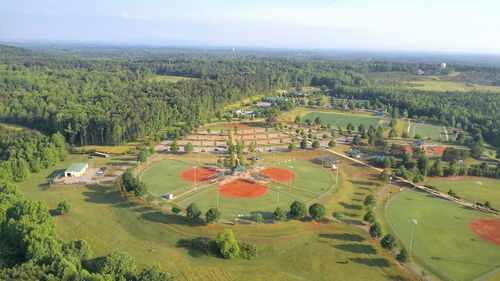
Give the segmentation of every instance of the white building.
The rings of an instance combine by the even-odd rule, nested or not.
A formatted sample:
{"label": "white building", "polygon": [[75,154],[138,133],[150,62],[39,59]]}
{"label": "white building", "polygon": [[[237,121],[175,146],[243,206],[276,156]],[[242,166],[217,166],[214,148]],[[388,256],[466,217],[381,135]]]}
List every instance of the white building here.
{"label": "white building", "polygon": [[87,163],[73,163],[65,170],[64,175],[66,177],[80,177],[87,171],[89,167]]}

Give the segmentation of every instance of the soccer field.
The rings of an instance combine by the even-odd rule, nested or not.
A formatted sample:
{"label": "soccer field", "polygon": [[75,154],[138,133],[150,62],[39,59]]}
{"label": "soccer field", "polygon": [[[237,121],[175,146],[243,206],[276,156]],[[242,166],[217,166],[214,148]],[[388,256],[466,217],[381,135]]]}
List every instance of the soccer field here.
{"label": "soccer field", "polygon": [[[500,266],[500,255],[499,246],[484,240],[475,234],[468,226],[471,221],[492,218],[480,212],[464,208],[451,202],[422,192],[405,190],[401,192],[390,200],[386,210],[386,217],[392,229],[408,250],[409,248],[413,224],[412,219],[417,220],[413,237],[413,256],[416,261],[444,279],[449,280],[474,280],[487,273],[494,270]],[[495,277],[500,277],[499,272]]]}
{"label": "soccer field", "polygon": [[314,122],[315,118],[319,117],[322,121],[323,124],[329,124],[333,126],[344,128],[350,123],[357,127],[361,124],[364,124],[367,128],[371,125],[375,126],[379,124],[382,118],[366,115],[347,114],[341,113],[319,112],[314,111],[309,113],[302,117],[302,121],[308,119]]}
{"label": "soccer field", "polygon": [[416,134],[425,139],[430,138],[431,140],[440,141],[438,140],[445,141],[450,141],[450,137],[445,126],[439,126],[430,124],[411,122],[405,121],[404,128],[409,134],[412,139]]}

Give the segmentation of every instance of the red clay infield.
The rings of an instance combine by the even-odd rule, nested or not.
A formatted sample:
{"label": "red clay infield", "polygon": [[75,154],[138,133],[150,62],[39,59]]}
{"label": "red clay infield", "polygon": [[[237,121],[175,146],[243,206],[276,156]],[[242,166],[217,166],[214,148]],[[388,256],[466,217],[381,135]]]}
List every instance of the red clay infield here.
{"label": "red clay infield", "polygon": [[260,172],[260,173],[270,177],[272,181],[281,182],[285,182],[295,178],[295,174],[291,171],[286,169],[273,167],[271,168],[267,168],[261,171]]}
{"label": "red clay infield", "polygon": [[437,146],[433,148],[433,152],[436,154],[443,154],[443,153],[445,149],[446,148],[441,146]]}
{"label": "red clay infield", "polygon": [[186,170],[180,174],[180,178],[188,182],[199,182],[207,180],[213,175],[217,173],[216,171],[209,169],[201,167],[197,167],[192,169]]}
{"label": "red clay infield", "polygon": [[220,194],[226,197],[235,198],[253,198],[265,195],[268,190],[265,186],[248,181],[241,179],[237,179],[233,181],[220,186],[218,190]]}
{"label": "red clay infield", "polygon": [[471,230],[483,239],[493,243],[500,246],[500,219],[484,219],[482,220],[476,220],[469,222],[469,226]]}

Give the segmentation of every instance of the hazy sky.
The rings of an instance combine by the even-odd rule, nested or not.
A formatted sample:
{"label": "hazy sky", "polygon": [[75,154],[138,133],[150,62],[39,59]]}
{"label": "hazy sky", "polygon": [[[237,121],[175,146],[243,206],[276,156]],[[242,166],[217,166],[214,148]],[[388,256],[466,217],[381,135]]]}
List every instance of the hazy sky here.
{"label": "hazy sky", "polygon": [[479,52],[500,53],[500,0],[307,0],[256,0],[252,1],[234,0],[141,0],[48,0],[44,1],[28,0],[11,1],[0,0],[0,40],[68,40],[167,45],[195,45],[249,47],[338,49],[369,49]]}

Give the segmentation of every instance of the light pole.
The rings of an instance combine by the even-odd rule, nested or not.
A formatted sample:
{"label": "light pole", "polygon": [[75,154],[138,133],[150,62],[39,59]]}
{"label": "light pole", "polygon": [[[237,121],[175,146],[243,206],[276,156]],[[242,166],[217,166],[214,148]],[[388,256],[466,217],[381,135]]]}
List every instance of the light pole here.
{"label": "light pole", "polygon": [[278,187],[277,198],[277,207],[279,207],[279,206],[280,202],[279,204],[280,200],[280,190]]}
{"label": "light pole", "polygon": [[415,227],[418,223],[416,219],[412,219],[412,224],[413,222],[411,235],[410,242],[410,258],[411,260],[412,252],[412,246],[413,238]]}
{"label": "light pole", "polygon": [[482,184],[482,182],[480,181],[476,181],[476,184],[477,188],[474,201],[474,205],[476,205],[477,201],[477,198],[479,190],[479,186],[483,185]]}
{"label": "light pole", "polygon": [[220,193],[220,185],[218,185],[217,188],[217,208],[219,208],[219,204],[220,198],[219,199]]}
{"label": "light pole", "polygon": [[290,168],[289,177],[289,189],[291,193],[292,187],[292,183],[291,185],[292,178],[292,174],[291,169],[295,168],[292,166],[288,166],[289,170]]}
{"label": "light pole", "polygon": [[194,173],[194,177],[195,185],[194,190],[197,190],[197,166],[195,166],[193,167]]}

